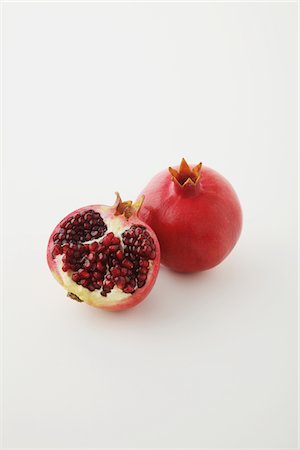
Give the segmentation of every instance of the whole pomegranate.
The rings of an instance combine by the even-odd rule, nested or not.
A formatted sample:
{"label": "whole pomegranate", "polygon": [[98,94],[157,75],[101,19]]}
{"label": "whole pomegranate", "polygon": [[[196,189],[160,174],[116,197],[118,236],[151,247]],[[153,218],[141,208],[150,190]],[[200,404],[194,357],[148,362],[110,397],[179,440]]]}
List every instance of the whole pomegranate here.
{"label": "whole pomegranate", "polygon": [[140,211],[140,216],[155,232],[161,245],[161,263],[178,272],[193,272],[207,270],[217,265],[228,255],[235,245],[241,233],[242,221],[242,211],[237,195],[228,181],[215,171],[200,164],[190,167],[183,158],[180,167],[170,168],[157,174],[149,183],[143,191],[145,199]]}
{"label": "whole pomegranate", "polygon": [[111,207],[103,205],[93,205],[81,208],[67,215],[55,228],[50,237],[47,250],[47,256],[48,264],[55,278],[68,292],[68,296],[75,300],[88,303],[93,306],[110,310],[124,310],[137,304],[145,298],[153,287],[158,273],[160,262],[160,247],[156,236],[152,229],[138,218],[138,212],[143,201],[143,197],[133,205],[131,201],[122,202],[118,193],[116,203]]}

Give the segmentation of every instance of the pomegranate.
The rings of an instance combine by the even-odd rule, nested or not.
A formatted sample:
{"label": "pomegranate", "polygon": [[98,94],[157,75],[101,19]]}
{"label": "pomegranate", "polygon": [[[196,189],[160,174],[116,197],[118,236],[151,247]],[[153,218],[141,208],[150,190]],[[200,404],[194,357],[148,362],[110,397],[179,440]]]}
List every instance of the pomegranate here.
{"label": "pomegranate", "polygon": [[149,183],[144,190],[145,200],[140,211],[140,216],[155,232],[161,245],[161,263],[178,272],[193,272],[207,270],[217,265],[228,255],[235,245],[240,235],[242,224],[242,211],[237,195],[228,181],[217,172],[200,164],[190,167],[183,158],[180,167],[170,168],[157,174]]}
{"label": "pomegranate", "polygon": [[103,205],[93,205],[81,208],[69,214],[56,226],[50,237],[47,250],[47,258],[49,267],[57,281],[68,291],[68,296],[75,300],[88,303],[93,306],[110,310],[124,310],[137,304],[145,298],[153,287],[158,273],[160,262],[160,247],[156,236],[152,229],[138,218],[138,213],[143,201],[143,196],[134,204],[130,201],[122,202],[118,193],[116,203],[111,207]]}

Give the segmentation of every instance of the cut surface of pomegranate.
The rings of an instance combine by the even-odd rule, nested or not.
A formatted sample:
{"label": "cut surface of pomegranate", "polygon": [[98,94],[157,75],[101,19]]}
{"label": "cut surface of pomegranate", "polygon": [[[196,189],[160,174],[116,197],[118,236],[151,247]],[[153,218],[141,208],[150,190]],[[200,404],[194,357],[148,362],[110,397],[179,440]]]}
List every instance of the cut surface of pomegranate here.
{"label": "cut surface of pomegranate", "polygon": [[232,186],[222,175],[211,169],[200,164],[190,167],[183,158],[181,165],[159,173],[151,180],[142,193],[146,197],[140,212],[140,216],[155,232],[161,245],[161,263],[178,272],[195,272],[209,269],[220,263],[231,251],[235,245],[240,235],[242,226],[242,212],[239,200]]}
{"label": "cut surface of pomegranate", "polygon": [[134,204],[130,201],[122,202],[118,193],[116,203],[111,207],[103,205],[93,205],[78,209],[67,216],[57,225],[50,237],[47,250],[47,258],[50,269],[57,280],[68,292],[69,297],[75,300],[85,302],[93,306],[110,310],[122,310],[133,306],[140,302],[148,295],[154,284],[158,273],[160,262],[160,247],[156,236],[152,229],[138,218],[138,213],[144,197]]}

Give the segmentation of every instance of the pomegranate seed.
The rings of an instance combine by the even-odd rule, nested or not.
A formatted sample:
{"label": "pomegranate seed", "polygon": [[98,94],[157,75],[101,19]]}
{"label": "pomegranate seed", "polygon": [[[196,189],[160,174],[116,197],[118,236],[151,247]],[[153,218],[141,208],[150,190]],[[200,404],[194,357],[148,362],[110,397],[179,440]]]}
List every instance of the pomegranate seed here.
{"label": "pomegranate seed", "polygon": [[127,259],[124,259],[122,263],[123,266],[129,269],[132,269],[134,266],[132,262]]}
{"label": "pomegranate seed", "polygon": [[63,221],[60,226],[62,227],[60,228],[66,228],[67,227],[69,223],[69,219],[68,219],[64,221]]}
{"label": "pomegranate seed", "polygon": [[94,253],[90,253],[88,256],[88,260],[92,262],[96,259],[96,257]]}
{"label": "pomegranate seed", "polygon": [[93,242],[90,246],[90,250],[93,252],[97,250],[99,246],[100,245],[96,242]]}
{"label": "pomegranate seed", "polygon": [[100,253],[98,257],[99,261],[106,262],[107,258],[105,254],[101,253]]}
{"label": "pomegranate seed", "polygon": [[121,274],[121,270],[119,268],[115,267],[113,267],[110,272],[113,277],[117,277]]}
{"label": "pomegranate seed", "polygon": [[133,287],[135,287],[136,283],[135,279],[133,278],[131,278],[129,284]]}
{"label": "pomegranate seed", "polygon": [[61,254],[61,249],[59,245],[55,245],[53,248],[52,255],[54,257],[59,256],[57,255]]}
{"label": "pomegranate seed", "polygon": [[87,269],[89,269],[91,266],[91,262],[87,259],[86,261],[85,259],[83,266]]}
{"label": "pomegranate seed", "polygon": [[122,261],[123,257],[123,252],[120,250],[119,249],[116,253],[116,257],[117,257],[119,261]]}
{"label": "pomegranate seed", "polygon": [[133,293],[135,289],[135,288],[129,285],[123,288],[123,292],[128,293]]}
{"label": "pomegranate seed", "polygon": [[62,270],[65,272],[66,272],[70,269],[69,265],[65,264],[62,266]]}
{"label": "pomegranate seed", "polygon": [[105,268],[104,264],[100,261],[98,263],[97,261],[96,268],[100,271],[101,271]]}
{"label": "pomegranate seed", "polygon": [[102,243],[105,246],[109,246],[114,236],[114,233],[110,232],[103,238]]}
{"label": "pomegranate seed", "polygon": [[145,281],[147,277],[147,275],[143,274],[139,274],[141,275],[137,275],[137,279],[141,281]]}
{"label": "pomegranate seed", "polygon": [[84,270],[80,273],[80,274],[82,278],[86,279],[90,278],[90,273]]}
{"label": "pomegranate seed", "polygon": [[120,239],[118,237],[114,237],[111,242],[111,244],[115,245],[119,245],[120,243]]}
{"label": "pomegranate seed", "polygon": [[154,260],[156,256],[156,252],[154,250],[152,251],[151,252],[149,258],[152,260]]}
{"label": "pomegranate seed", "polygon": [[79,274],[75,272],[75,273],[72,274],[72,280],[75,282],[77,282],[81,279]]}
{"label": "pomegranate seed", "polygon": [[99,272],[94,272],[93,275],[96,280],[100,280],[102,278],[102,274]]}
{"label": "pomegranate seed", "polygon": [[103,289],[102,287],[103,292],[108,293],[112,292],[110,291],[112,290],[108,287],[103,285]]}
{"label": "pomegranate seed", "polygon": [[116,285],[119,289],[123,289],[125,286],[126,282],[124,277],[117,277],[115,281]]}
{"label": "pomegranate seed", "polygon": [[107,280],[107,278],[106,278],[103,283],[103,286],[106,288],[112,289],[114,286],[114,282],[111,280]]}
{"label": "pomegranate seed", "polygon": [[110,245],[108,248],[108,252],[111,253],[113,253],[117,251],[119,247],[118,245]]}

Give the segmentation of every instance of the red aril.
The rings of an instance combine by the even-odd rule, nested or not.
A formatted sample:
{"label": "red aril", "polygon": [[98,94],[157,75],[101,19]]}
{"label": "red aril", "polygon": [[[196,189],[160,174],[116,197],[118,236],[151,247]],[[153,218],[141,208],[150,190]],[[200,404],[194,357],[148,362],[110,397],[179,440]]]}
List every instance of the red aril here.
{"label": "red aril", "polygon": [[237,195],[228,181],[217,172],[207,167],[203,167],[201,163],[191,168],[183,158],[180,167],[170,168],[156,175],[145,188],[143,192],[145,199],[140,211],[140,218],[146,222],[155,232],[160,243],[162,264],[178,272],[193,272],[207,270],[217,265],[228,255],[235,245],[240,235],[242,224],[242,211]]}
{"label": "red aril", "polygon": [[48,264],[55,278],[68,292],[68,296],[76,300],[85,302],[93,306],[110,310],[124,310],[137,304],[145,298],[153,287],[158,273],[160,262],[160,247],[156,236],[150,227],[138,218],[138,213],[142,203],[143,197],[133,205],[131,201],[122,202],[118,193],[116,203],[111,207],[103,205],[93,205],[78,209],[65,217],[55,228],[50,237],[47,250],[47,256]]}

